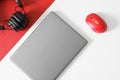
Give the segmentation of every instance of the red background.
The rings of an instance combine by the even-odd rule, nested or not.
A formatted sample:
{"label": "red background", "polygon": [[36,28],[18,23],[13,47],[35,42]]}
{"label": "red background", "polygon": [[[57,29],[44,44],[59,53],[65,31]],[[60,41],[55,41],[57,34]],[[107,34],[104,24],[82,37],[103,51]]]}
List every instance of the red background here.
{"label": "red background", "polygon": [[[18,41],[27,31],[35,22],[42,14],[50,5],[51,4],[55,1],[53,0],[23,0],[23,3],[25,11],[26,16],[28,20],[28,23],[25,29],[20,31],[16,32],[13,30],[0,30],[0,60],[4,59],[3,58],[10,50]],[[15,6],[17,6],[17,2],[16,4],[15,0],[0,0],[0,24],[8,20],[12,15],[15,11]]]}

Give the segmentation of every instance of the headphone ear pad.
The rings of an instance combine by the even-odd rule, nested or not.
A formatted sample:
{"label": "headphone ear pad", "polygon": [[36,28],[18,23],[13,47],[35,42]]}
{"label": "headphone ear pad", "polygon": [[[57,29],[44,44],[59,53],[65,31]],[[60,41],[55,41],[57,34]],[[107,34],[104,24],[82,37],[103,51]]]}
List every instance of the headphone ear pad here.
{"label": "headphone ear pad", "polygon": [[21,26],[16,20],[14,17],[12,17],[10,18],[8,23],[11,27],[12,28],[17,31],[20,30]]}
{"label": "headphone ear pad", "polygon": [[10,27],[17,31],[20,30],[24,29],[27,23],[27,19],[21,12],[17,12],[13,14],[13,16],[9,19],[8,24],[8,25],[12,26]]}

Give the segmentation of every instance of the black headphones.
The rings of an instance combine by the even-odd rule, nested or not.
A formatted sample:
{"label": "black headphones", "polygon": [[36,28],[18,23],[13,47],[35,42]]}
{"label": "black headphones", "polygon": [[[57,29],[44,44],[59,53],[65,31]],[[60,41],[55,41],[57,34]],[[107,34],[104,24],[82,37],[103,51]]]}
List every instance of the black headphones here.
{"label": "black headphones", "polygon": [[[24,29],[27,24],[28,21],[26,17],[23,12],[24,12],[23,4],[22,4],[21,0],[15,0],[15,1],[18,5],[19,6],[15,7],[16,12],[12,15],[8,21],[8,25],[13,29],[16,31],[18,31]],[[0,25],[0,30],[5,30],[7,29],[3,26],[5,25]],[[21,10],[22,11],[17,11],[16,8],[20,8]]]}

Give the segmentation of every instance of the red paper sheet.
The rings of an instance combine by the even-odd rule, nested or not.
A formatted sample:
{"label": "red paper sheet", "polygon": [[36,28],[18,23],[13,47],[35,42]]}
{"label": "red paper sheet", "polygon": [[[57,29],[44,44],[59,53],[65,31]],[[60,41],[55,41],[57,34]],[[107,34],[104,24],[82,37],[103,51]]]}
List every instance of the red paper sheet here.
{"label": "red paper sheet", "polygon": [[[28,30],[35,22],[42,14],[54,1],[55,0],[23,0],[24,9],[25,9],[26,16],[29,22],[28,23],[25,29],[20,31],[16,32],[13,30],[0,30],[0,60],[4,59],[3,58],[18,41]],[[16,4],[15,0],[0,0],[0,23],[2,23],[7,20],[8,20],[15,11],[14,10],[15,6],[17,6],[17,2]]]}

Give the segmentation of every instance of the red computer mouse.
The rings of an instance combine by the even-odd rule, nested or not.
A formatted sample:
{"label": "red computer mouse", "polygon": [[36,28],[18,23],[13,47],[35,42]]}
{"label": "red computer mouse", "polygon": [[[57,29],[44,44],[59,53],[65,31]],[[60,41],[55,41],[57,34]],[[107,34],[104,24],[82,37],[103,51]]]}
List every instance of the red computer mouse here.
{"label": "red computer mouse", "polygon": [[98,33],[102,33],[106,31],[107,27],[107,24],[106,23],[101,17],[94,13],[90,14],[86,17],[86,22],[90,27],[92,30]]}

